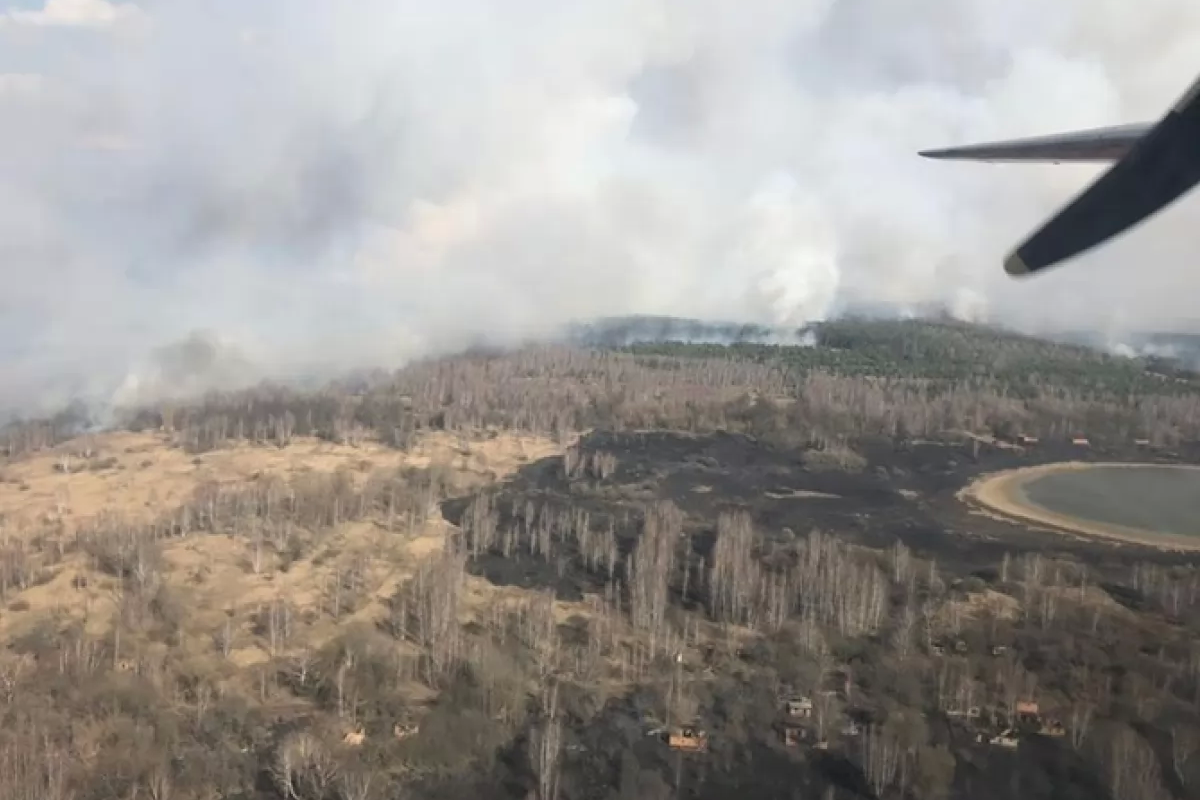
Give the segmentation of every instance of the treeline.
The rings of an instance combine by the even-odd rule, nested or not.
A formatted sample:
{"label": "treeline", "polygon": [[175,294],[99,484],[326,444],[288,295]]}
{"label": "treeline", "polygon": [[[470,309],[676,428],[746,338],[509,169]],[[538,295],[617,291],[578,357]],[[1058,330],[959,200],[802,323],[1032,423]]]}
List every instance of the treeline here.
{"label": "treeline", "polygon": [[[822,370],[841,375],[920,379],[947,386],[982,380],[995,391],[1023,398],[1035,397],[1052,387],[1113,398],[1143,393],[1175,395],[1192,393],[1200,389],[1200,376],[1157,358],[1123,358],[1080,345],[1064,344],[970,324],[919,320],[881,321],[845,319],[813,327],[813,347],[799,347],[776,344],[735,343],[730,349],[739,357],[757,361],[782,362],[799,371]],[[630,352],[696,356],[710,356],[726,350],[718,345],[658,341],[629,347]]]}
{"label": "treeline", "polygon": [[[403,448],[420,429],[506,428],[555,435],[592,428],[628,429],[663,428],[701,432],[724,429],[815,439],[841,440],[868,435],[919,437],[957,429],[1014,431],[1056,440],[1078,435],[1125,444],[1140,437],[1164,445],[1200,439],[1200,383],[1193,377],[1158,374],[1146,362],[965,325],[919,322],[843,322],[821,325],[816,346],[652,344],[620,351],[548,346],[503,353],[472,353],[414,363],[393,373],[375,373],[306,393],[276,384],[122,412],[125,427],[174,430],[180,444],[199,453],[235,440],[284,445],[294,436],[314,436],[349,443],[367,436]],[[55,444],[78,433],[87,420],[81,405],[50,420],[14,423],[0,430],[0,452],[11,455]]]}
{"label": "treeline", "polygon": [[51,447],[78,436],[92,427],[93,422],[85,405],[81,402],[73,402],[60,412],[48,418],[28,420],[14,420],[0,427],[0,457],[11,457]]}
{"label": "treeline", "polygon": [[1057,441],[1080,435],[1125,446],[1142,437],[1162,446],[1200,439],[1200,392],[1120,395],[1069,390],[1047,379],[1030,397],[1011,394],[986,377],[963,378],[959,383],[943,384],[924,379],[840,374],[823,370],[796,371],[783,362],[741,360],[733,350],[723,358],[687,358],[539,347],[496,356],[464,356],[418,364],[356,388],[334,385],[311,395],[269,385],[234,394],[211,395],[196,403],[144,409],[130,417],[130,428],[161,427],[174,431],[181,445],[199,452],[239,439],[284,445],[292,436],[316,436],[347,443],[367,436],[403,448],[417,431],[431,429],[467,430],[488,427],[523,430],[551,435],[592,428],[623,430],[658,428],[703,432],[724,429],[800,441],[842,441],[864,436],[929,437],[951,430],[1014,431]]}

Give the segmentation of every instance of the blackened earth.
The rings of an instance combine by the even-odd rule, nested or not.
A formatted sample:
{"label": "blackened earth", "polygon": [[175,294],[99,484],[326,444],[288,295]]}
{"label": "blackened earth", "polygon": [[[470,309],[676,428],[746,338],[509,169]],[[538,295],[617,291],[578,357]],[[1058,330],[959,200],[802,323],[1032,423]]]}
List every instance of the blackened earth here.
{"label": "blackened earth", "polygon": [[[1136,608],[1140,601],[1114,583],[1134,559],[1167,563],[1179,557],[1152,549],[1073,537],[983,515],[965,506],[955,494],[983,473],[1057,461],[1148,461],[1145,452],[1051,446],[1023,451],[980,443],[901,444],[888,440],[856,443],[855,450],[866,458],[866,468],[856,472],[806,469],[803,452],[731,433],[700,436],[660,432],[619,433],[597,432],[579,442],[583,454],[612,453],[619,465],[607,479],[567,479],[559,457],[532,463],[497,490],[503,528],[528,502],[586,508],[595,519],[614,519],[621,552],[628,553],[637,541],[637,506],[668,499],[686,513],[685,526],[699,555],[711,548],[717,513],[732,507],[749,509],[762,537],[785,539],[817,530],[874,548],[889,548],[899,540],[923,558],[934,558],[947,578],[992,583],[1002,557],[1033,551],[1083,562],[1117,601]],[[782,671],[793,650],[789,642],[766,640],[721,671],[704,701],[715,736],[706,756],[679,755],[645,732],[644,714],[654,704],[638,693],[576,715],[568,730],[561,791],[564,800],[591,798],[810,798],[834,787],[838,797],[872,797],[861,770],[846,755],[786,749],[781,746],[776,697],[761,679],[760,668]],[[1014,752],[979,746],[967,731],[930,718],[932,743],[948,745],[957,758],[952,798],[1092,798],[1108,796],[1097,776],[1063,741],[1034,738]],[[553,589],[564,600],[603,590],[603,582],[570,551],[555,563],[519,553],[508,559],[491,552],[473,560],[468,569],[496,584]],[[523,742],[513,742],[486,774],[464,775],[441,786],[447,796],[527,797],[534,784]],[[869,692],[904,693],[903,682],[924,680],[891,667],[883,642],[847,644],[837,656],[855,666],[855,680]],[[1023,642],[1026,664],[1053,686],[1056,664],[1069,662],[1074,641]],[[1127,654],[1155,647],[1154,642],[1130,640],[1110,654],[1117,675]],[[1157,456],[1164,463],[1197,463],[1200,447]],[[446,519],[458,524],[471,498],[459,498],[443,504]]]}

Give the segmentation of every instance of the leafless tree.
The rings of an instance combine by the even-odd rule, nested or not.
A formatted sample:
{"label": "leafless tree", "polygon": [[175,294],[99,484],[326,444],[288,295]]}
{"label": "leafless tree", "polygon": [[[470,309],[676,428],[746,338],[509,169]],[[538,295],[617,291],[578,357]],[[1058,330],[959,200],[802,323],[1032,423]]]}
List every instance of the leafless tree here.
{"label": "leafless tree", "polygon": [[670,502],[661,502],[646,511],[642,534],[630,562],[630,611],[633,625],[649,633],[649,652],[657,653],[664,637],[669,583],[674,563],[676,543],[682,530],[682,513]]}
{"label": "leafless tree", "polygon": [[755,532],[749,515],[744,509],[732,512],[722,512],[718,517],[710,580],[710,602],[713,614],[719,619],[737,624],[753,626],[757,619],[758,591],[763,582],[762,570],[755,558]]}
{"label": "leafless tree", "polygon": [[545,693],[542,724],[531,733],[531,745],[533,750],[534,770],[538,778],[538,800],[557,800],[559,789],[559,763],[562,747],[562,724],[558,707],[558,687],[555,682]]}
{"label": "leafless tree", "polygon": [[873,725],[864,730],[861,738],[862,764],[864,774],[875,795],[878,797],[897,780],[902,759],[902,749],[894,733],[883,726]]}
{"label": "leafless tree", "polygon": [[1195,727],[1180,724],[1171,727],[1172,762],[1180,784],[1186,787],[1190,784],[1190,773],[1189,766],[1194,759],[1200,746],[1200,738]]}
{"label": "leafless tree", "polygon": [[233,620],[233,612],[231,610],[226,613],[226,617],[220,629],[214,634],[213,639],[214,643],[223,657],[227,658],[230,656],[234,646],[236,637],[236,631]]}
{"label": "leafless tree", "polygon": [[1077,751],[1081,750],[1090,732],[1093,717],[1094,709],[1091,703],[1084,700],[1080,700],[1072,704],[1068,724],[1068,732],[1072,746]]}
{"label": "leafless tree", "polygon": [[818,620],[834,626],[841,635],[856,636],[875,632],[884,621],[888,607],[889,584],[877,564],[857,558],[838,539],[813,531],[804,545],[796,570],[795,585],[799,594],[801,613],[812,613]]}
{"label": "leafless tree", "polygon": [[812,698],[813,702],[813,715],[816,735],[819,741],[827,741],[830,734],[841,718],[842,712],[842,704],[835,693],[824,691],[817,691]]}
{"label": "leafless tree", "polygon": [[311,733],[301,731],[289,735],[278,746],[272,768],[272,774],[279,791],[290,800],[321,800],[327,795],[338,773],[338,765],[326,747]]}
{"label": "leafless tree", "polygon": [[369,771],[361,769],[357,770],[343,771],[337,777],[337,795],[339,800],[370,800],[373,790],[376,785],[375,775]]}
{"label": "leafless tree", "polygon": [[914,642],[914,633],[917,627],[918,617],[911,603],[906,602],[899,613],[896,626],[891,639],[898,659],[904,661],[911,655]]}
{"label": "leafless tree", "polygon": [[1135,731],[1124,725],[1117,725],[1109,736],[1108,745],[1104,753],[1109,781],[1109,787],[1115,800],[1164,800],[1168,796],[1163,785],[1158,760],[1148,743]]}
{"label": "leafless tree", "polygon": [[449,542],[441,554],[421,564],[415,575],[401,591],[393,606],[402,617],[397,623],[401,634],[411,638],[426,651],[427,659],[426,680],[437,685],[449,675],[457,662],[461,646],[461,635],[458,618],[465,566],[465,554],[459,551],[453,542]]}

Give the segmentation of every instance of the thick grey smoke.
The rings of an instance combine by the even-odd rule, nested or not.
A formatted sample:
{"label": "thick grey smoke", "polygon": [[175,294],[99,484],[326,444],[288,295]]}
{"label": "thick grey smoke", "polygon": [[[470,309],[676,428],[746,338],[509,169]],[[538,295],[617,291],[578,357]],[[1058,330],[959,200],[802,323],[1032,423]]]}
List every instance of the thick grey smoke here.
{"label": "thick grey smoke", "polygon": [[1114,245],[1061,272],[1018,285],[999,273],[1006,249],[1096,174],[1093,168],[951,165],[916,158],[923,147],[1156,117],[1200,70],[1200,5],[1188,0],[1136,4],[1117,0],[509,0],[258,0],[43,0],[0,2],[0,405],[163,382],[140,372],[157,348],[202,329],[280,372],[386,364],[486,337],[501,340],[537,335],[570,320],[612,314],[673,314],[797,325],[866,304],[920,308],[934,302],[965,316],[1038,329],[1120,330],[1184,325],[1200,286],[1194,230],[1200,203],[1186,201]]}

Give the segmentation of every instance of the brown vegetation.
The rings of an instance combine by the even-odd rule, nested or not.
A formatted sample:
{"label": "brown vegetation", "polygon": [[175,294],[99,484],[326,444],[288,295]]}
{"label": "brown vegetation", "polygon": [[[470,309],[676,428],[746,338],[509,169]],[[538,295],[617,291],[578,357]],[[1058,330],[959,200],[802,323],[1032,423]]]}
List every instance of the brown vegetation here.
{"label": "brown vegetation", "polygon": [[[997,775],[1057,775],[1056,796],[1181,797],[1196,789],[1200,735],[1200,575],[1192,565],[1133,558],[1114,565],[1016,547],[971,571],[904,542],[884,496],[913,515],[930,513],[939,476],[907,458],[919,437],[937,440],[957,464],[978,457],[984,440],[958,447],[945,432],[1011,424],[1046,438],[1089,427],[1128,428],[1136,414],[1164,441],[1193,432],[1195,398],[1157,398],[1132,411],[1110,397],[1086,399],[1051,390],[1021,403],[981,381],[940,388],[908,378],[795,372],[772,363],[539,348],[514,354],[433,361],[308,396],[272,386],[134,413],[130,432],[60,440],[78,426],[69,419],[17,425],[6,433],[0,549],[0,796],[19,798],[268,798],[346,800],[419,796],[612,797],[721,796],[727,787],[782,776],[763,792],[888,797],[994,796]],[[675,461],[631,458],[650,438],[578,437],[591,426],[627,431],[673,427],[689,432]],[[745,432],[743,457],[720,463],[701,434],[721,428]],[[731,472],[769,475],[753,501],[722,496]],[[491,559],[517,575],[503,588],[478,574]],[[839,504],[851,514],[819,526],[813,504]],[[803,697],[809,712],[776,726],[789,698]],[[1008,743],[1052,767],[1005,761]],[[887,548],[863,545],[861,531],[884,532]],[[888,495],[892,478],[920,487]],[[799,474],[813,486],[773,488]]]}

